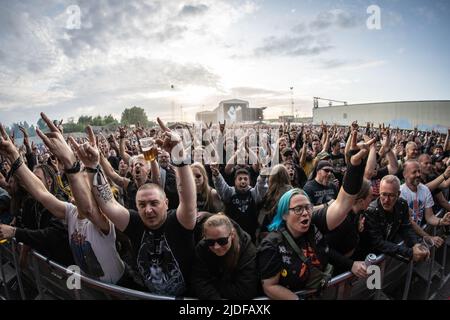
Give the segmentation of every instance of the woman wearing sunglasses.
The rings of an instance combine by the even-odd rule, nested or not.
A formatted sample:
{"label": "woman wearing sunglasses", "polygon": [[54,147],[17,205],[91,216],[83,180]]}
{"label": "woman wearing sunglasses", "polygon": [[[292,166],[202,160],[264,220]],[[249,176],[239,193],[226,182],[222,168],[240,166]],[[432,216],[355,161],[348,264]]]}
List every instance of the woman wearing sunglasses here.
{"label": "woman wearing sunglasses", "polygon": [[365,165],[362,160],[367,157],[369,145],[376,141],[373,139],[360,147],[356,145],[357,130],[353,130],[351,137],[351,149],[347,172],[343,180],[343,185],[335,201],[330,206],[326,204],[319,209],[315,210],[307,194],[301,189],[293,189],[285,193],[279,200],[276,214],[268,228],[272,232],[262,241],[258,251],[258,261],[263,289],[266,295],[272,299],[296,300],[300,298],[295,292],[306,289],[320,289],[324,287],[332,272],[332,264],[339,266],[345,263],[342,256],[334,250],[329,248],[323,235],[334,229],[343,222],[355,203],[356,197],[361,188]]}
{"label": "woman wearing sunglasses", "polygon": [[258,280],[256,265],[256,249],[251,241],[251,237],[234,222],[221,213],[210,216],[203,224],[203,230],[204,238],[196,245],[196,256],[194,262],[192,281],[193,290],[199,299],[251,299],[256,295]]}

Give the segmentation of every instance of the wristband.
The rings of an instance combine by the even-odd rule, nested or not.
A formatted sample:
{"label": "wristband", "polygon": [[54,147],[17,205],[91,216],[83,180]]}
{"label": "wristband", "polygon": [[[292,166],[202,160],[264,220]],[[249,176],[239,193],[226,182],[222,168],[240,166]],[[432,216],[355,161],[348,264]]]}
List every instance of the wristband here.
{"label": "wristband", "polygon": [[22,157],[19,154],[19,157],[15,160],[11,166],[10,173],[9,175],[12,176],[23,163]]}
{"label": "wristband", "polygon": [[88,167],[84,167],[84,171],[88,172],[89,173],[97,173],[99,171],[100,167],[100,165],[98,165],[94,168]]}
{"label": "wristband", "polygon": [[[364,175],[365,163],[364,159],[359,165],[353,166],[349,160],[349,162],[345,176],[344,175],[342,186],[345,192],[351,195],[356,195],[360,191],[362,184]],[[349,158],[358,152],[360,152],[356,150],[349,151]]]}
{"label": "wristband", "polygon": [[66,174],[74,174],[80,172],[81,168],[81,165],[79,160],[77,160],[72,166],[71,168],[67,169],[64,170]]}
{"label": "wristband", "polygon": [[177,164],[173,162],[171,162],[171,166],[172,165],[175,167],[180,167],[178,168],[183,167],[187,165],[189,165],[183,161]]}

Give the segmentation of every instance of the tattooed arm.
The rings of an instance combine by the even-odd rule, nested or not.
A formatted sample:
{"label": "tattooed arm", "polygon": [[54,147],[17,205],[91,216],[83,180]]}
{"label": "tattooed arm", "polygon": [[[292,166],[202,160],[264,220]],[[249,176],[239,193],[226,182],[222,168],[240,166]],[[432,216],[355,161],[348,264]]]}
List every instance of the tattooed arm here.
{"label": "tattooed arm", "polygon": [[112,222],[120,231],[125,230],[129,222],[129,212],[114,199],[111,189],[103,171],[99,164],[99,154],[92,129],[89,125],[87,129],[89,139],[89,143],[85,143],[80,146],[72,137],[70,140],[79,158],[83,162],[87,169],[88,180],[92,193],[99,208]]}

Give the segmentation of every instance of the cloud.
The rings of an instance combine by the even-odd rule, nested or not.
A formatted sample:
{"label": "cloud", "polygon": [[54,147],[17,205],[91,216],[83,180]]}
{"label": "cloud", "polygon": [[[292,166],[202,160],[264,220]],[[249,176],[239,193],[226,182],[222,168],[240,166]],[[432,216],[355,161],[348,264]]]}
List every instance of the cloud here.
{"label": "cloud", "polygon": [[281,91],[267,90],[267,89],[251,87],[233,87],[235,88],[231,88],[231,95],[237,97],[241,96],[248,97],[266,97],[277,96],[285,93]]}
{"label": "cloud", "polygon": [[319,36],[308,35],[306,36],[296,36],[274,37],[269,37],[264,40],[264,44],[260,47],[256,48],[254,52],[256,56],[276,55],[287,56],[305,56],[318,55],[333,48],[333,45],[331,45],[327,42],[325,37]]}
{"label": "cloud", "polygon": [[201,14],[202,14],[208,10],[209,8],[208,6],[203,4],[198,4],[200,5],[184,5],[182,9],[179,14],[180,17],[187,16],[195,16]]}
{"label": "cloud", "polygon": [[346,11],[339,9],[336,9],[328,11],[319,13],[311,22],[307,23],[302,22],[294,26],[291,30],[295,33],[301,34],[308,32],[319,32],[324,31],[333,27],[343,29],[348,29],[353,28],[357,26],[359,22],[363,23],[365,21],[359,18],[356,14]]}
{"label": "cloud", "polygon": [[319,63],[320,67],[324,69],[333,69],[342,68],[348,70],[352,70],[368,68],[377,67],[387,64],[387,60],[361,60],[359,59],[355,60],[333,59],[328,60],[321,60]]}
{"label": "cloud", "polygon": [[264,39],[264,44],[254,50],[255,55],[259,56],[264,55],[305,56],[317,55],[335,48],[328,39],[329,35],[324,32],[332,28],[346,29],[355,28],[358,24],[359,18],[353,13],[338,9],[328,11],[319,13],[311,22],[302,22],[295,25],[289,30],[295,35],[274,36]]}

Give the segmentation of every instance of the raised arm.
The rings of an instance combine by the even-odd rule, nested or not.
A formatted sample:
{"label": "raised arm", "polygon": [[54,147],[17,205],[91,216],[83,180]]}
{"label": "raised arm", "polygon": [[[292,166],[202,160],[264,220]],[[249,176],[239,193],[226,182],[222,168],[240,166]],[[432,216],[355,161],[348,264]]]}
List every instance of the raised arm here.
{"label": "raised arm", "polygon": [[85,166],[88,177],[88,181],[90,186],[89,190],[92,190],[92,193],[97,204],[101,210],[112,222],[120,231],[124,231],[128,225],[129,221],[129,214],[128,210],[119,204],[114,198],[110,187],[99,163],[99,151],[96,144],[94,135],[90,126],[87,129],[89,139],[89,143],[79,144],[70,136],[70,141],[76,153]]}
{"label": "raised arm", "polygon": [[349,157],[350,161],[348,165],[348,168],[343,180],[343,184],[339,192],[336,200],[329,207],[327,213],[327,223],[329,230],[332,230],[341,224],[345,219],[348,213],[351,209],[354,203],[357,194],[361,189],[364,173],[364,169],[365,165],[363,159],[367,157],[369,148],[376,140],[376,138],[370,139],[367,143],[363,143],[358,146],[356,145],[357,131],[353,130],[351,137],[351,148]]}
{"label": "raised arm", "polygon": [[126,162],[128,163],[130,158],[131,158],[125,150],[126,136],[126,134],[127,132],[125,127],[119,127],[119,154],[122,159]]}
{"label": "raised arm", "polygon": [[49,149],[59,160],[63,164],[76,204],[78,210],[78,214],[89,219],[94,224],[106,234],[110,231],[109,223],[105,217],[100,213],[94,199],[86,179],[85,173],[80,171],[80,162],[76,159],[75,155],[64,139],[61,132],[47,116],[43,113],[41,113],[41,117],[46,123],[51,132],[45,135],[37,128],[37,133]]}
{"label": "raised arm", "polygon": [[31,195],[35,199],[51,212],[56,218],[64,219],[66,208],[65,203],[59,200],[49,192],[39,178],[24,165],[19,153],[4,129],[3,125],[0,125],[0,131],[1,135],[0,142],[0,153],[12,163],[11,171],[18,178],[21,184]]}
{"label": "raised arm", "polygon": [[165,150],[171,154],[171,158],[176,170],[177,189],[179,197],[179,205],[176,212],[178,220],[183,227],[189,230],[193,230],[196,223],[197,203],[197,199],[195,183],[192,171],[189,165],[184,163],[186,156],[181,138],[177,133],[167,128],[160,118],[156,118],[164,134],[164,140],[156,140]]}
{"label": "raised arm", "polygon": [[130,179],[129,179],[125,177],[121,177],[113,168],[110,163],[102,153],[100,153],[100,163],[107,177],[109,177],[112,181],[123,189],[126,189],[129,183],[130,183]]}

